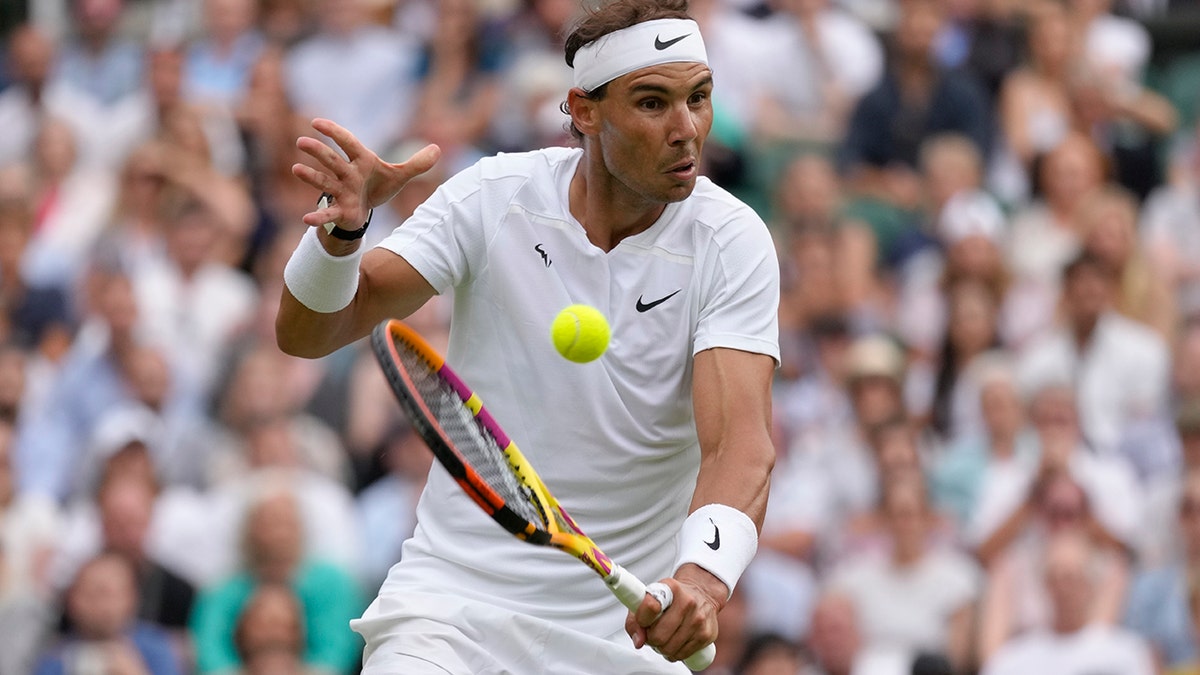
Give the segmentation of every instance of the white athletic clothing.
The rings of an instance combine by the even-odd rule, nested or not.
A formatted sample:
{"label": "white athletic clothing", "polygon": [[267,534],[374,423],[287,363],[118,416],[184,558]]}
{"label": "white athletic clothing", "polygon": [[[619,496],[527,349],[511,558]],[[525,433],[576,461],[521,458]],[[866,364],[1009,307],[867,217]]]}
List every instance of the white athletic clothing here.
{"label": "white athletic clothing", "polygon": [[1155,671],[1151,653],[1140,636],[1123,628],[1096,624],[1088,626],[1074,633],[1062,635],[1047,631],[1031,632],[1013,639],[1001,647],[982,669],[982,675],[1024,675],[1032,673],[1042,673],[1058,675],[1152,675]]}
{"label": "white athletic clothing", "polygon": [[630,637],[622,630],[603,638],[563,629],[555,623],[481,602],[439,594],[411,592],[401,597],[390,596],[377,598],[371,611],[381,618],[355,622],[369,644],[364,655],[363,675],[528,675],[536,673],[559,675],[649,675],[663,673],[681,675],[691,672],[680,663],[670,664],[650,647],[634,650]]}
{"label": "white athletic clothing", "polygon": [[[773,242],[762,220],[747,206],[702,177],[689,199],[668,205],[656,224],[605,252],[593,245],[568,209],[568,187],[583,152],[578,149],[554,148],[487,158],[449,180],[380,246],[402,255],[436,290],[455,294],[447,361],[479,395],[500,425],[515,440],[568,512],[608,555],[647,582],[669,576],[677,552],[674,535],[685,517],[700,463],[691,392],[693,354],[721,346],[770,355],[778,362],[778,265]],[[592,571],[560,551],[523,544],[494,524],[436,464],[417,507],[418,525],[380,593],[395,608],[411,592],[449,593],[488,603],[596,637],[621,632],[626,613]],[[565,360],[555,351],[548,331],[557,312],[574,302],[595,306],[609,319],[613,335],[607,352],[599,360],[582,365]],[[378,619],[383,610],[377,602],[364,617]]]}

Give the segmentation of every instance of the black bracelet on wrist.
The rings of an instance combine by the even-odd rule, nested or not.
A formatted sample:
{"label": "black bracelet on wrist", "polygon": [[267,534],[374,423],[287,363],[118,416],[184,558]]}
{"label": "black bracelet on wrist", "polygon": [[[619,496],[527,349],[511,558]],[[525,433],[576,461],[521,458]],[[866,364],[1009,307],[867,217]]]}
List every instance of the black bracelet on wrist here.
{"label": "black bracelet on wrist", "polygon": [[[323,226],[329,235],[342,240],[349,241],[353,241],[362,238],[370,225],[373,214],[373,208],[368,213],[368,217],[363,225],[359,228],[355,230],[349,230],[338,227],[332,222],[327,223]],[[326,208],[333,203],[333,196],[328,193],[322,193],[318,201],[318,208]]]}

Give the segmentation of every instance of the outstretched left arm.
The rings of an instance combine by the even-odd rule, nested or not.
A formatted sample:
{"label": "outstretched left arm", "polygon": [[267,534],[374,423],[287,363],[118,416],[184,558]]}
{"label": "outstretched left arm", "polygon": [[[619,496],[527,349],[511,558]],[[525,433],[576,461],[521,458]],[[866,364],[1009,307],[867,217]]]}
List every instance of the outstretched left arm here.
{"label": "outstretched left arm", "polygon": [[[743,512],[753,523],[755,529],[760,531],[767,503],[770,473],[776,457],[771,439],[771,384],[775,366],[773,357],[723,347],[701,351],[694,359],[693,402],[702,458],[690,512],[714,503]],[[721,579],[696,564],[688,563],[680,567],[673,579],[662,580],[671,587],[675,598],[667,613],[657,620],[658,602],[649,598],[627,622],[627,629],[637,646],[648,643],[673,660],[683,659],[717,638],[717,614],[727,602],[731,589]],[[727,530],[725,547],[736,546],[735,532]]]}

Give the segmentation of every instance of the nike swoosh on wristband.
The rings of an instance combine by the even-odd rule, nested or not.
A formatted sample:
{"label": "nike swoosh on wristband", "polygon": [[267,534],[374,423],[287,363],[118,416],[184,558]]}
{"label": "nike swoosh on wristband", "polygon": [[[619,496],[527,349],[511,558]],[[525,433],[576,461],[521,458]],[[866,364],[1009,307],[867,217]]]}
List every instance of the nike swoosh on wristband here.
{"label": "nike swoosh on wristband", "polygon": [[714,537],[713,541],[709,542],[704,542],[710,549],[715,551],[720,548],[720,539],[719,528],[710,517],[710,523],[712,523],[714,527]]}
{"label": "nike swoosh on wristband", "polygon": [[691,35],[689,33],[666,41],[662,40],[660,36],[656,36],[654,45],[657,50],[664,50]]}
{"label": "nike swoosh on wristband", "polygon": [[639,296],[635,308],[639,313],[643,313],[659,305],[672,297],[683,289],[677,289],[677,290],[663,297],[648,303],[643,302],[642,296]]}

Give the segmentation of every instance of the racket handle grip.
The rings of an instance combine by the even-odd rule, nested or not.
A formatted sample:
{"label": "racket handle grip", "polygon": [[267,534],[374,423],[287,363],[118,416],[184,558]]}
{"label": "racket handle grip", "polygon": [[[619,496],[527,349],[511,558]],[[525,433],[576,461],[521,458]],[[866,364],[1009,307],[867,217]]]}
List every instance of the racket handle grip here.
{"label": "racket handle grip", "polygon": [[[625,607],[631,612],[636,612],[646,595],[646,585],[632,573],[614,563],[612,573],[603,579],[612,592]],[[710,643],[682,661],[692,671],[701,671],[709,667],[714,660],[716,651],[715,646]],[[666,610],[670,603],[668,602],[661,610]]]}

